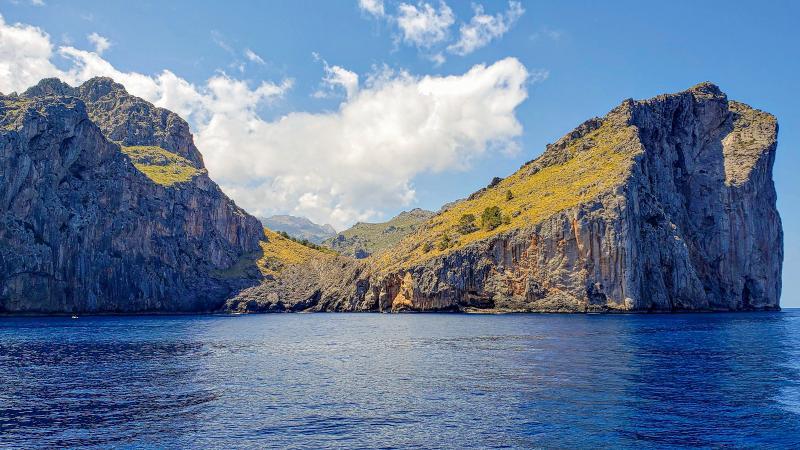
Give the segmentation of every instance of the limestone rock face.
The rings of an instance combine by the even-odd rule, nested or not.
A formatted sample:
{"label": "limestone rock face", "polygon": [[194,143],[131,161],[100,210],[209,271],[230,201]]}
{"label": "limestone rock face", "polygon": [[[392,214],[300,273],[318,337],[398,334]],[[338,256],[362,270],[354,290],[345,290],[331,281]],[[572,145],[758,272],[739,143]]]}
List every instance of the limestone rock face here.
{"label": "limestone rock face", "polygon": [[[228,297],[262,279],[255,264],[241,264],[257,251],[264,232],[258,220],[242,211],[208,178],[186,123],[176,115],[128,94],[121,85],[100,77],[74,89],[54,79],[44,81],[21,96],[0,98],[0,313],[30,313],[211,311],[219,308]],[[190,179],[172,184],[159,184],[137,168],[121,146],[143,145],[159,147],[166,155],[188,159],[197,171]]]}
{"label": "limestone rock face", "polygon": [[[538,173],[553,172],[600,144],[609,147],[608,158],[624,168],[619,182],[603,184],[603,172],[578,192],[570,192],[568,186],[552,186],[547,198],[524,199],[533,210],[551,208],[553,212],[538,220],[516,220],[497,233],[439,252],[419,249],[459,203],[449,206],[401,243],[391,257],[346,264],[336,272],[347,276],[326,276],[331,270],[298,268],[294,273],[306,273],[300,290],[296,275],[282,277],[246,291],[226,304],[229,309],[241,311],[293,310],[402,311],[448,310],[477,311],[485,310],[561,312],[719,310],[724,311],[779,309],[783,252],[782,231],[772,176],[777,140],[777,122],[773,116],[730,100],[711,83],[703,83],[688,90],[643,101],[626,100],[605,117],[588,121],[545,150],[542,156],[522,167],[511,182],[521,183]],[[627,138],[617,141],[604,135],[606,129],[633,130]],[[601,184],[602,188],[576,202],[563,198],[582,194]],[[491,186],[466,201],[478,201],[496,187]],[[614,172],[601,164],[578,170]],[[496,190],[515,186],[498,182]]]}

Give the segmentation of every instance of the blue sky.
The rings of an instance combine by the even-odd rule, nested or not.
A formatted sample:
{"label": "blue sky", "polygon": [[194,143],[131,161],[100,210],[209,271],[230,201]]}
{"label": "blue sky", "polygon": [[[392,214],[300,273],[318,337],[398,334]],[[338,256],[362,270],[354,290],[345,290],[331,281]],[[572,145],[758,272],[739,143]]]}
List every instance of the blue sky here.
{"label": "blue sky", "polygon": [[[334,66],[359,75],[361,92],[369,92],[367,77],[388,70],[395,79],[406,73],[405,83],[415,83],[424,77],[463,76],[478,64],[490,66],[511,56],[523,66],[529,76],[521,87],[528,97],[514,104],[512,115],[521,127],[519,134],[508,128],[488,135],[489,144],[473,143],[468,152],[454,151],[453,157],[464,159],[457,171],[422,162],[409,171],[389,175],[380,195],[356,195],[368,200],[347,202],[346,197],[303,198],[323,203],[329,210],[339,203],[345,206],[334,221],[338,228],[357,218],[383,219],[410,207],[436,209],[444,203],[467,195],[497,176],[505,176],[542,152],[543,147],[591,116],[602,115],[627,97],[641,98],[682,90],[705,79],[717,83],[730,97],[775,114],[781,127],[775,177],[785,234],[784,306],[800,306],[800,281],[794,275],[800,267],[800,215],[796,206],[800,190],[794,178],[800,167],[796,149],[800,143],[800,120],[797,75],[800,65],[800,34],[797,30],[800,2],[690,1],[654,2],[622,1],[522,2],[523,14],[511,18],[508,2],[485,2],[483,14],[503,20],[506,30],[485,45],[464,55],[447,49],[459,40],[459,27],[474,16],[476,3],[448,1],[452,24],[446,28],[446,37],[429,46],[414,44],[398,25],[401,2],[385,1],[383,18],[361,9],[357,1],[216,2],[209,1],[173,2],[45,1],[43,6],[22,0],[0,4],[6,28],[18,23],[46,33],[55,53],[50,59],[61,71],[73,64],[56,52],[62,45],[84,50],[100,50],[86,37],[95,32],[111,44],[101,53],[102,60],[122,72],[156,76],[166,69],[180,79],[206,90],[210,78],[223,74],[229,82],[243,82],[249,90],[243,95],[260,98],[247,116],[267,123],[296,112],[316,113],[323,122],[349,100],[343,86],[322,82]],[[269,203],[271,199],[247,194],[247,189],[265,182],[268,171],[254,177],[250,185],[225,189],[252,211],[254,202]],[[285,199],[276,206],[258,205],[260,212],[289,212],[297,198],[283,191],[267,190]],[[231,156],[214,156],[214,149],[201,148],[214,175],[213,163]],[[376,185],[343,183],[341,187],[361,194]],[[366,167],[347,177],[379,177]],[[297,167],[272,155],[263,163]],[[435,158],[435,154],[397,153],[412,158]],[[440,13],[443,5],[434,0],[430,5]],[[213,148],[214,136],[200,140]],[[377,172],[389,168],[376,159]],[[287,149],[281,157],[290,158],[295,149]],[[258,94],[251,93],[264,83],[265,89]],[[248,58],[247,49],[262,59]],[[401,158],[394,165],[412,164]],[[441,52],[444,62],[432,60]],[[388,201],[395,196],[409,202]],[[218,101],[227,94],[215,94]]]}

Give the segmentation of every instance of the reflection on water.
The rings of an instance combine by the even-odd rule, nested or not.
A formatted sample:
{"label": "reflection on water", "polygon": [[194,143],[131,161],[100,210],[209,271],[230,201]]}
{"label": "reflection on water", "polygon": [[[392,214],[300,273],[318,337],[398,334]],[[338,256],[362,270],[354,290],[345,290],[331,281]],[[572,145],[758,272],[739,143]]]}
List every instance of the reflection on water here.
{"label": "reflection on water", "polygon": [[0,318],[0,447],[58,446],[251,447],[481,447],[659,447],[682,446],[788,447],[800,444],[800,310],[777,313],[624,316],[514,315],[489,316],[455,315],[306,314],[302,315],[56,318]]}

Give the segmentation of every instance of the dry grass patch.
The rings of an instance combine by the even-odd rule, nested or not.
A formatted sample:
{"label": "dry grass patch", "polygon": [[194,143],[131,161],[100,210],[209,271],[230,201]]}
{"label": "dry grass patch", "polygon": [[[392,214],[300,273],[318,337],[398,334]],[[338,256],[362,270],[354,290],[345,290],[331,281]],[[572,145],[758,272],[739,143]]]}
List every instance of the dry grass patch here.
{"label": "dry grass patch", "polygon": [[[556,213],[574,207],[590,200],[624,182],[630,172],[634,155],[642,151],[634,127],[607,120],[599,128],[576,139],[558,152],[567,152],[567,157],[563,163],[556,163],[533,170],[536,161],[526,165],[512,175],[469,199],[461,201],[431,219],[416,232],[376,259],[378,266],[386,271],[413,266],[435,257],[505,232],[540,222]],[[499,208],[503,219],[501,223],[477,229],[468,233],[463,233],[463,216],[480,218],[487,209]]]}
{"label": "dry grass patch", "polygon": [[184,183],[205,172],[205,170],[196,168],[191,161],[157,146],[121,146],[122,152],[129,156],[136,168],[154,182],[165,187],[170,187],[180,183]]}

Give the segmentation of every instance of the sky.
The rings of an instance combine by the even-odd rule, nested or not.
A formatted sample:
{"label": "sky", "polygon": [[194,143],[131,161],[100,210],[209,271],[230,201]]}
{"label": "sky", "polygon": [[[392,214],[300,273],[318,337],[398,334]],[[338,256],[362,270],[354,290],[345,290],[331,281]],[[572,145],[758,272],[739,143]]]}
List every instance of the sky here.
{"label": "sky", "polygon": [[626,98],[642,98],[683,90],[701,81],[716,82],[729,97],[776,115],[781,129],[774,173],[785,236],[783,306],[800,307],[800,244],[799,171],[800,119],[797,77],[800,67],[800,1],[644,1],[405,1],[377,0],[230,2],[198,1],[113,1],[1,0],[0,7],[0,92],[22,91],[43,77],[57,76],[74,85],[96,75],[112,76],[132,93],[177,112],[189,121],[210,174],[241,207],[256,215],[295,214],[342,229],[357,221],[380,221],[413,207],[435,210],[486,185],[495,176],[506,176],[587,118],[602,115]]}

